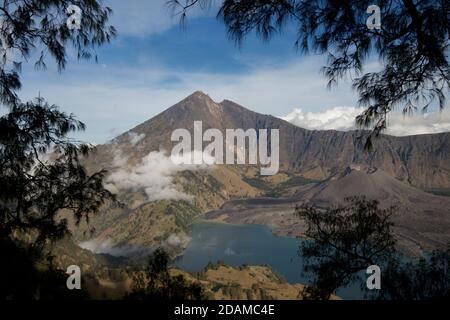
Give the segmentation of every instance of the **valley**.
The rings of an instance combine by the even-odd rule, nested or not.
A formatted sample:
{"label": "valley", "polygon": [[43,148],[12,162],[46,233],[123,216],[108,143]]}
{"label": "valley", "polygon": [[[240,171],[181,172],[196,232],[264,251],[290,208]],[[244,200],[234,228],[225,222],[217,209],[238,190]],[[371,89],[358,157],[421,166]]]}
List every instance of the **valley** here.
{"label": "valley", "polygon": [[[256,113],[227,100],[217,103],[201,92],[196,92],[159,115],[103,145],[97,146],[96,151],[83,161],[91,172],[105,168],[108,172],[106,188],[117,195],[118,203],[107,203],[97,215],[78,225],[69,216],[62,213],[62,217],[68,219],[73,241],[81,247],[72,254],[62,249],[58,253],[64,256],[63,264],[81,257],[96,279],[112,267],[142,265],[154,248],[163,247],[174,260],[174,264],[188,272],[200,272],[211,262],[224,259],[235,268],[245,264],[274,266],[264,254],[260,260],[238,255],[232,248],[209,252],[200,250],[201,256],[189,256],[198,241],[198,227],[201,220],[234,226],[270,227],[268,242],[287,241],[288,245],[279,248],[275,251],[290,259],[296,257],[299,240],[303,235],[304,225],[294,214],[296,205],[305,204],[319,208],[327,208],[339,205],[348,197],[362,196],[379,201],[382,207],[395,206],[394,231],[400,252],[410,257],[420,257],[426,252],[445,247],[450,241],[450,197],[444,196],[450,185],[450,134],[442,134],[406,137],[401,138],[382,136],[378,139],[372,153],[365,151],[359,141],[365,132],[311,131],[300,128],[277,118]],[[280,172],[273,176],[261,176],[259,165],[204,165],[174,166],[169,158],[172,146],[171,133],[181,127],[192,130],[195,121],[202,121],[204,129],[217,128],[224,133],[229,128],[278,129],[280,134]],[[278,267],[291,285],[308,281],[299,277],[301,258],[296,265]],[[235,237],[235,233],[226,233],[219,242],[227,243]],[[119,284],[108,276],[101,276],[103,282]],[[217,226],[210,239],[200,241],[207,243],[222,229]],[[257,256],[257,247],[251,247],[247,253]],[[258,239],[267,236],[265,231],[254,236]],[[342,297],[351,298],[351,294],[342,293]],[[288,275],[294,271],[298,277]]]}
{"label": "valley", "polygon": [[218,210],[207,213],[206,218],[215,221],[237,224],[258,224],[271,226],[276,234],[281,236],[298,237],[303,237],[304,226],[300,220],[294,216],[296,206],[302,204],[311,205],[318,208],[327,208],[344,204],[347,197],[361,196],[378,200],[382,208],[395,207],[396,212],[392,218],[394,223],[394,233],[398,242],[398,247],[400,251],[409,256],[419,257],[425,252],[445,248],[450,241],[450,197],[434,195],[412,187],[390,177],[383,170],[357,167],[349,168],[340,173],[322,182],[299,186],[294,190],[289,190],[293,195],[288,197],[270,198],[260,198],[228,201]]}
{"label": "valley", "polygon": [[[319,206],[335,205],[346,197],[363,195],[378,200],[388,206],[399,206],[397,229],[402,248],[412,255],[441,246],[448,241],[449,220],[448,197],[434,196],[420,189],[444,190],[450,186],[450,134],[442,134],[402,137],[381,136],[376,142],[373,152],[366,152],[358,141],[365,132],[311,131],[300,128],[277,118],[256,113],[228,100],[218,103],[202,92],[195,93],[153,118],[97,148],[96,152],[85,159],[86,166],[92,171],[104,168],[110,172],[108,187],[119,196],[122,207],[107,206],[96,216],[92,217],[89,227],[85,224],[72,229],[77,242],[87,242],[87,247],[101,253],[108,253],[109,248],[118,247],[134,249],[163,246],[175,256],[181,253],[189,240],[189,224],[208,211],[216,219],[240,223],[259,223],[279,226],[276,232],[283,235],[297,236],[301,234],[301,225],[292,214],[296,204],[306,202]],[[227,165],[176,167],[170,166],[171,133],[180,127],[192,131],[195,121],[202,121],[204,131],[214,127],[223,132],[228,128],[278,129],[280,133],[280,173],[274,176],[262,177],[256,165]],[[272,198],[268,199],[238,201],[262,197]],[[347,176],[346,169],[353,172]]]}

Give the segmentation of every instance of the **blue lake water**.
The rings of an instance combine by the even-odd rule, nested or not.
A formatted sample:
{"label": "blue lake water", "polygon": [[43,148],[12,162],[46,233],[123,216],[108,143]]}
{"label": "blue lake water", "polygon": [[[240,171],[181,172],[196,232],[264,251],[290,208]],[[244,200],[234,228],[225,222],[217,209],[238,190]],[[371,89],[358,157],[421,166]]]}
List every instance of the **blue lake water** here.
{"label": "blue lake water", "polygon": [[[290,283],[310,283],[311,279],[302,274],[302,259],[298,253],[300,240],[292,238],[275,236],[267,226],[255,225],[234,225],[206,222],[197,222],[192,227],[192,239],[183,255],[174,261],[174,265],[190,272],[202,271],[209,262],[215,262],[222,260],[228,265],[234,266],[249,265],[269,265],[281,275]],[[363,294],[358,283],[351,287],[339,290],[338,295],[345,299],[363,299]]]}

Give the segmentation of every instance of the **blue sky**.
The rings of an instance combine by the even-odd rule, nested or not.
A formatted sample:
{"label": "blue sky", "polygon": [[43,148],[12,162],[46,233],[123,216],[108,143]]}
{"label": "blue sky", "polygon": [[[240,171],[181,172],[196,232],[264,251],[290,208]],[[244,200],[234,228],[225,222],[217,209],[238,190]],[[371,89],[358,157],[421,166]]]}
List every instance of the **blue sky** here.
{"label": "blue sky", "polygon": [[[115,12],[111,23],[118,29],[119,37],[98,51],[99,62],[80,62],[72,58],[63,73],[58,73],[53,65],[46,70],[36,72],[32,67],[24,68],[22,97],[29,99],[40,93],[50,101],[73,113],[89,127],[80,138],[95,143],[102,143],[152,117],[197,90],[203,91],[216,101],[232,100],[254,111],[281,117],[305,127],[313,129],[352,129],[357,98],[350,88],[350,83],[345,81],[331,91],[326,88],[326,80],[319,71],[325,63],[324,57],[316,56],[303,57],[294,49],[295,30],[290,28],[267,44],[253,36],[248,38],[239,49],[228,39],[225,28],[215,17],[215,6],[209,10],[191,12],[186,28],[180,28],[178,17],[172,17],[165,5],[166,0],[105,0],[105,4],[111,6]],[[436,130],[428,126],[419,132]]]}

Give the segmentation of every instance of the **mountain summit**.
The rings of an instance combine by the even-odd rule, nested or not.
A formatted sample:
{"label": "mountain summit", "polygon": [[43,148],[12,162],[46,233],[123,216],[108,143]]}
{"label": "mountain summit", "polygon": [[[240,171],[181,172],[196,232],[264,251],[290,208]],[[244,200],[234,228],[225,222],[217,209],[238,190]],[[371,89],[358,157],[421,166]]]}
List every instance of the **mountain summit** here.
{"label": "mountain summit", "polygon": [[[178,243],[177,251],[184,246],[188,238],[187,226],[201,214],[216,210],[232,199],[249,199],[249,209],[245,210],[241,202],[234,213],[243,218],[242,222],[257,221],[264,223],[275,221],[293,231],[296,227],[292,213],[295,206],[300,201],[309,201],[318,206],[332,205],[349,196],[366,195],[388,204],[401,205],[404,210],[395,217],[398,227],[396,234],[400,235],[408,248],[415,247],[410,243],[418,243],[425,248],[432,248],[446,242],[448,238],[444,233],[449,224],[448,209],[450,198],[435,196],[423,191],[418,188],[450,188],[450,134],[442,134],[406,137],[381,136],[376,142],[372,153],[365,152],[358,132],[312,131],[297,127],[283,120],[251,111],[228,99],[218,103],[202,92],[196,92],[158,115],[116,138],[109,143],[97,147],[97,151],[86,160],[88,169],[97,170],[105,168],[110,171],[109,182],[115,188],[126,208],[109,208],[106,215],[101,215],[92,222],[96,230],[95,241],[103,242],[112,239],[115,245],[159,246],[169,243]],[[168,157],[173,147],[171,136],[175,129],[186,129],[193,133],[194,121],[202,121],[203,129],[216,128],[223,132],[227,129],[280,129],[280,174],[268,180],[259,176],[252,166],[218,165],[206,170],[187,170],[183,167],[175,166]],[[297,196],[289,201],[283,198],[265,199],[254,209],[255,198],[270,191],[278,193],[281,189],[288,197],[294,195],[290,192],[297,190]],[[274,207],[281,206],[285,215],[274,215]],[[83,230],[78,232],[77,239],[87,240]],[[315,183],[303,186],[305,179],[320,180]],[[226,216],[234,219],[226,207]]]}
{"label": "mountain summit", "polygon": [[[351,165],[360,165],[379,168],[391,176],[414,186],[422,188],[450,188],[450,133],[404,137],[382,136],[375,141],[374,151],[369,153],[364,150],[360,132],[314,131],[303,129],[278,118],[253,112],[234,102],[227,100],[217,103],[202,91],[197,91],[163,112],[113,140],[113,142],[99,147],[99,154],[113,148],[120,147],[132,156],[141,158],[152,151],[164,150],[169,152],[173,146],[170,139],[173,130],[182,128],[193,132],[194,121],[202,121],[204,130],[215,127],[223,132],[227,129],[280,129],[280,170],[299,173],[305,177],[320,180],[327,179]],[[130,145],[130,134],[142,137],[137,146]]]}

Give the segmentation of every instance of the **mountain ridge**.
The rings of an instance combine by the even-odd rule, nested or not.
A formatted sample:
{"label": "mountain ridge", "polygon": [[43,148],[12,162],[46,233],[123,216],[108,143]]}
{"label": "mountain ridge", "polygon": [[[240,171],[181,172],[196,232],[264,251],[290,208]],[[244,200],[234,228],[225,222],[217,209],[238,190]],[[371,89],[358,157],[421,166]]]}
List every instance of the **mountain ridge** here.
{"label": "mountain ridge", "polygon": [[196,92],[164,111],[114,139],[112,143],[100,146],[100,153],[112,146],[120,145],[132,153],[137,152],[126,147],[130,134],[146,135],[141,143],[141,149],[147,152],[163,150],[168,151],[172,148],[170,137],[174,129],[182,128],[193,132],[194,121],[203,121],[203,129],[216,128],[222,131],[226,129],[280,129],[280,161],[282,170],[301,173],[307,178],[318,179],[326,179],[350,164],[378,167],[398,179],[420,188],[450,188],[450,133],[446,133],[400,137],[384,135],[374,140],[374,151],[369,153],[364,150],[364,132],[357,131],[311,130],[298,127],[284,120],[252,111],[230,100],[224,100],[219,103],[214,102],[209,96],[200,91]]}
{"label": "mountain ridge", "polygon": [[[98,244],[111,243],[113,247],[128,246],[163,246],[175,242],[174,255],[179,254],[188,241],[190,224],[205,213],[217,210],[230,200],[239,199],[254,199],[275,190],[276,197],[292,196],[297,188],[307,192],[302,185],[312,180],[317,188],[346,171],[364,168],[381,170],[388,181],[387,186],[402,184],[396,189],[405,196],[401,200],[407,203],[409,208],[414,207],[408,196],[419,199],[431,199],[432,195],[417,189],[423,187],[448,187],[450,183],[450,134],[442,134],[396,138],[384,135],[375,141],[374,152],[370,154],[364,151],[364,145],[355,132],[324,131],[311,131],[297,127],[281,119],[251,111],[238,104],[228,100],[217,103],[201,92],[196,92],[153,118],[144,122],[106,144],[98,146],[95,152],[86,159],[86,165],[90,171],[106,169],[113,175],[118,171],[123,173],[115,181],[116,185],[129,178],[137,179],[137,186],[122,188],[118,196],[127,208],[105,208],[104,212],[91,220],[96,231],[92,238],[86,238],[86,228],[74,231],[77,241],[95,240]],[[171,135],[174,130],[182,128],[193,132],[194,121],[203,121],[203,129],[216,128],[223,132],[227,129],[280,129],[280,173],[267,179],[260,177],[256,166],[217,165],[210,169],[189,171],[182,168],[171,171],[170,151],[173,146]],[[414,237],[423,243],[440,242],[445,236],[445,232],[440,235],[439,216],[447,225],[448,213],[440,204],[450,202],[450,197],[440,201],[433,197],[433,212],[415,215],[418,226],[424,225],[429,213],[432,223],[432,236],[426,236],[427,230],[421,233],[417,226],[408,225],[408,219],[400,221],[409,229],[402,234]],[[245,223],[269,217],[279,204],[283,207],[282,222],[287,227],[285,235],[297,234],[301,228],[293,214],[292,199],[286,208],[283,199],[261,199],[264,205],[271,205],[262,211],[260,206],[247,217],[243,217]],[[154,201],[146,190],[153,183],[152,179],[164,178],[171,192],[183,194],[183,198],[172,198]],[[380,188],[375,179],[362,179],[362,187],[354,190],[354,196],[365,190],[369,195],[373,188]],[[163,168],[165,176],[141,175],[145,172],[157,171]],[[145,163],[145,159],[156,154],[159,160]],[[294,202],[302,201],[301,197],[295,197]]]}

